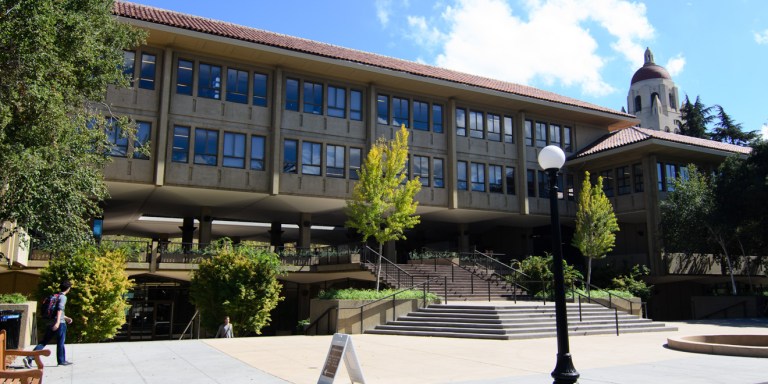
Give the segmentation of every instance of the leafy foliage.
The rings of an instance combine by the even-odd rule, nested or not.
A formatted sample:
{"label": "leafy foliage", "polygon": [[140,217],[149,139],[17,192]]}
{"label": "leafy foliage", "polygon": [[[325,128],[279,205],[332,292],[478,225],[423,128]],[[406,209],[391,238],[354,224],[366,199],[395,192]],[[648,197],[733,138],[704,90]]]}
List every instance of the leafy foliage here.
{"label": "leafy foliage", "polygon": [[742,146],[747,145],[758,137],[757,131],[747,132],[743,132],[742,124],[734,122],[730,116],[725,111],[722,106],[715,106],[718,111],[716,115],[718,120],[712,131],[711,138],[713,140]]}
{"label": "leafy foliage", "polygon": [[650,271],[648,267],[643,265],[635,265],[628,275],[622,275],[615,278],[612,281],[611,287],[620,292],[628,292],[632,295],[640,298],[644,301],[647,301],[650,297],[653,286],[648,286],[642,278],[644,276],[649,275]]}
{"label": "leafy foliage", "polygon": [[[393,289],[384,289],[379,291],[368,289],[344,289],[338,290],[333,289],[320,291],[318,295],[318,299],[330,300],[334,299],[339,300],[377,300],[391,296],[397,292],[396,299],[420,299],[424,298],[424,292],[420,290],[407,290],[399,292]],[[429,302],[436,302],[439,300],[437,295],[428,291],[426,297]]]}
{"label": "leafy foliage", "polygon": [[[545,256],[530,256],[519,262],[515,263],[514,267],[518,269],[527,276],[520,279],[528,281],[518,281],[518,283],[524,286],[532,293],[547,292],[548,294],[552,293],[554,275],[552,270],[554,259],[550,253]],[[564,283],[566,287],[574,285],[579,280],[584,277],[580,272],[563,260],[563,269]]]}
{"label": "leafy foliage", "polygon": [[698,96],[697,97],[695,102],[692,104],[686,94],[685,100],[680,110],[682,120],[678,122],[678,127],[683,135],[701,138],[708,138],[707,127],[714,119],[711,113],[712,107],[707,107],[703,104]]}
{"label": "leafy foliage", "polygon": [[408,132],[403,125],[394,140],[390,141],[380,138],[369,151],[359,173],[359,180],[354,187],[351,200],[347,201],[347,227],[356,229],[363,237],[363,242],[372,236],[380,245],[389,241],[405,239],[404,231],[413,227],[421,221],[415,213],[419,202],[413,199],[422,187],[418,177],[407,181],[406,168],[408,156]]}
{"label": "leafy foliage", "polygon": [[[0,243],[24,229],[36,237],[43,237],[50,248],[74,247],[89,240],[88,220],[100,214],[99,202],[108,196],[101,171],[108,159],[109,142],[104,132],[106,121],[99,111],[98,103],[103,100],[109,85],[126,85],[127,81],[122,74],[123,49],[134,47],[142,41],[143,33],[117,20],[111,13],[113,1],[109,0],[26,0],[0,3],[0,136],[0,217],[0,222],[11,223],[0,232]],[[133,131],[126,125],[129,134]]]}
{"label": "leafy foliage", "polygon": [[28,300],[26,296],[20,293],[9,293],[7,294],[0,294],[0,303],[2,303],[17,304],[26,302]]}
{"label": "leafy foliage", "polygon": [[125,322],[126,311],[130,308],[125,298],[134,283],[124,273],[125,253],[121,250],[104,250],[89,246],[80,249],[71,254],[61,255],[52,259],[47,267],[41,270],[40,282],[38,288],[38,296],[41,300],[51,294],[59,292],[59,283],[65,280],[70,280],[73,286],[67,298],[65,313],[74,320],[68,329],[67,339],[79,342],[97,342],[112,338]]}
{"label": "leafy foliage", "polygon": [[603,190],[602,177],[598,177],[597,182],[594,186],[591,184],[589,172],[585,172],[585,176],[578,199],[578,205],[576,217],[576,227],[572,243],[588,260],[587,285],[591,283],[591,269],[593,259],[602,259],[613,249],[615,242],[615,234],[619,229],[613,208]]}
{"label": "leafy foliage", "polygon": [[229,316],[237,336],[247,336],[261,333],[261,329],[271,321],[270,313],[283,298],[280,295],[281,285],[277,279],[281,272],[281,266],[277,255],[268,251],[244,245],[235,246],[227,239],[211,246],[211,252],[214,257],[204,259],[199,265],[199,269],[194,273],[190,287],[190,299],[200,312],[203,326],[210,331],[215,331],[225,315]]}

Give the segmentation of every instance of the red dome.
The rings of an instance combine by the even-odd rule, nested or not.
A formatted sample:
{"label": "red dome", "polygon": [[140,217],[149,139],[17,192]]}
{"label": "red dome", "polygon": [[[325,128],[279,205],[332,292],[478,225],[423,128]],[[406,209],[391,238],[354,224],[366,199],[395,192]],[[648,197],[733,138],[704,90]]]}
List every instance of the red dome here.
{"label": "red dome", "polygon": [[640,81],[651,79],[671,79],[671,77],[667,70],[663,67],[652,63],[646,63],[645,65],[636,71],[631,80],[631,84],[634,84]]}

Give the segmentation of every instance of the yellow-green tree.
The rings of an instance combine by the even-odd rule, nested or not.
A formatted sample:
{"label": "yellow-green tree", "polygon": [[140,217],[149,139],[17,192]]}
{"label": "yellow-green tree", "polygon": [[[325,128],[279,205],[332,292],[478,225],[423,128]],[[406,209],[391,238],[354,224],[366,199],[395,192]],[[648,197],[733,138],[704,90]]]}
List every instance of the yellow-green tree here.
{"label": "yellow-green tree", "polygon": [[[421,188],[421,183],[417,177],[407,181],[408,139],[409,133],[402,125],[394,139],[389,141],[380,137],[369,151],[359,171],[359,180],[354,187],[351,200],[347,200],[347,227],[356,229],[362,236],[365,242],[371,237],[375,238],[379,246],[378,270],[380,270],[382,249],[385,242],[406,239],[404,232],[420,222],[419,216],[415,214],[418,204],[414,198]],[[379,285],[377,277],[377,290]]]}
{"label": "yellow-green tree", "polygon": [[613,208],[603,189],[603,182],[602,177],[598,177],[596,185],[591,185],[589,172],[585,172],[584,181],[579,195],[576,219],[576,228],[572,243],[588,260],[587,279],[587,291],[591,280],[591,265],[593,259],[602,259],[612,250],[615,244],[615,234],[619,229]]}
{"label": "yellow-green tree", "polygon": [[38,295],[41,300],[51,294],[59,292],[59,283],[64,280],[70,280],[73,286],[67,297],[66,314],[74,320],[68,328],[67,340],[78,342],[97,342],[113,338],[120,327],[125,323],[127,311],[129,307],[126,297],[134,283],[126,276],[123,270],[126,258],[125,250],[98,248],[89,246],[80,249],[71,254],[63,254],[52,259],[47,267],[41,270],[40,282],[38,288]]}

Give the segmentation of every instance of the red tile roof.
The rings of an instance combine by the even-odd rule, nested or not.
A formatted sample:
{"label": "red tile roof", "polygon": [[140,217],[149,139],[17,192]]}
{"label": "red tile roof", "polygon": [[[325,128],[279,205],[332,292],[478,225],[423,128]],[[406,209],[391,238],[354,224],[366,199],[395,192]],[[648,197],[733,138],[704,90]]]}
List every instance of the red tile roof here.
{"label": "red tile roof", "polygon": [[238,25],[226,22],[195,16],[128,2],[115,1],[113,13],[118,16],[133,19],[255,43],[320,56],[388,69],[395,71],[468,85],[582,108],[611,114],[625,118],[634,118],[634,116],[607,108],[535,88],[408,61],[333,45]]}
{"label": "red tile roof", "polygon": [[750,154],[751,148],[711,140],[692,137],[679,134],[653,130],[645,128],[635,127],[630,127],[611,132],[573,156],[574,159],[583,157],[648,140],[655,139],[663,141],[685,144],[697,147],[712,149],[741,154]]}

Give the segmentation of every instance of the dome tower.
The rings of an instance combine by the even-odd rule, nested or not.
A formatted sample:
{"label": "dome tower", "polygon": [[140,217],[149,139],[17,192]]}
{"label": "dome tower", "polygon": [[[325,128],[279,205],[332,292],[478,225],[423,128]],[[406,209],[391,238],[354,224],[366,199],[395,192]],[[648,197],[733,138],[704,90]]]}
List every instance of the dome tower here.
{"label": "dome tower", "polygon": [[678,94],[678,89],[668,72],[664,67],[655,64],[652,51],[648,47],[645,52],[644,65],[635,72],[632,78],[627,98],[627,111],[641,119],[640,127],[669,132],[679,132],[676,121],[680,119],[680,100]]}

